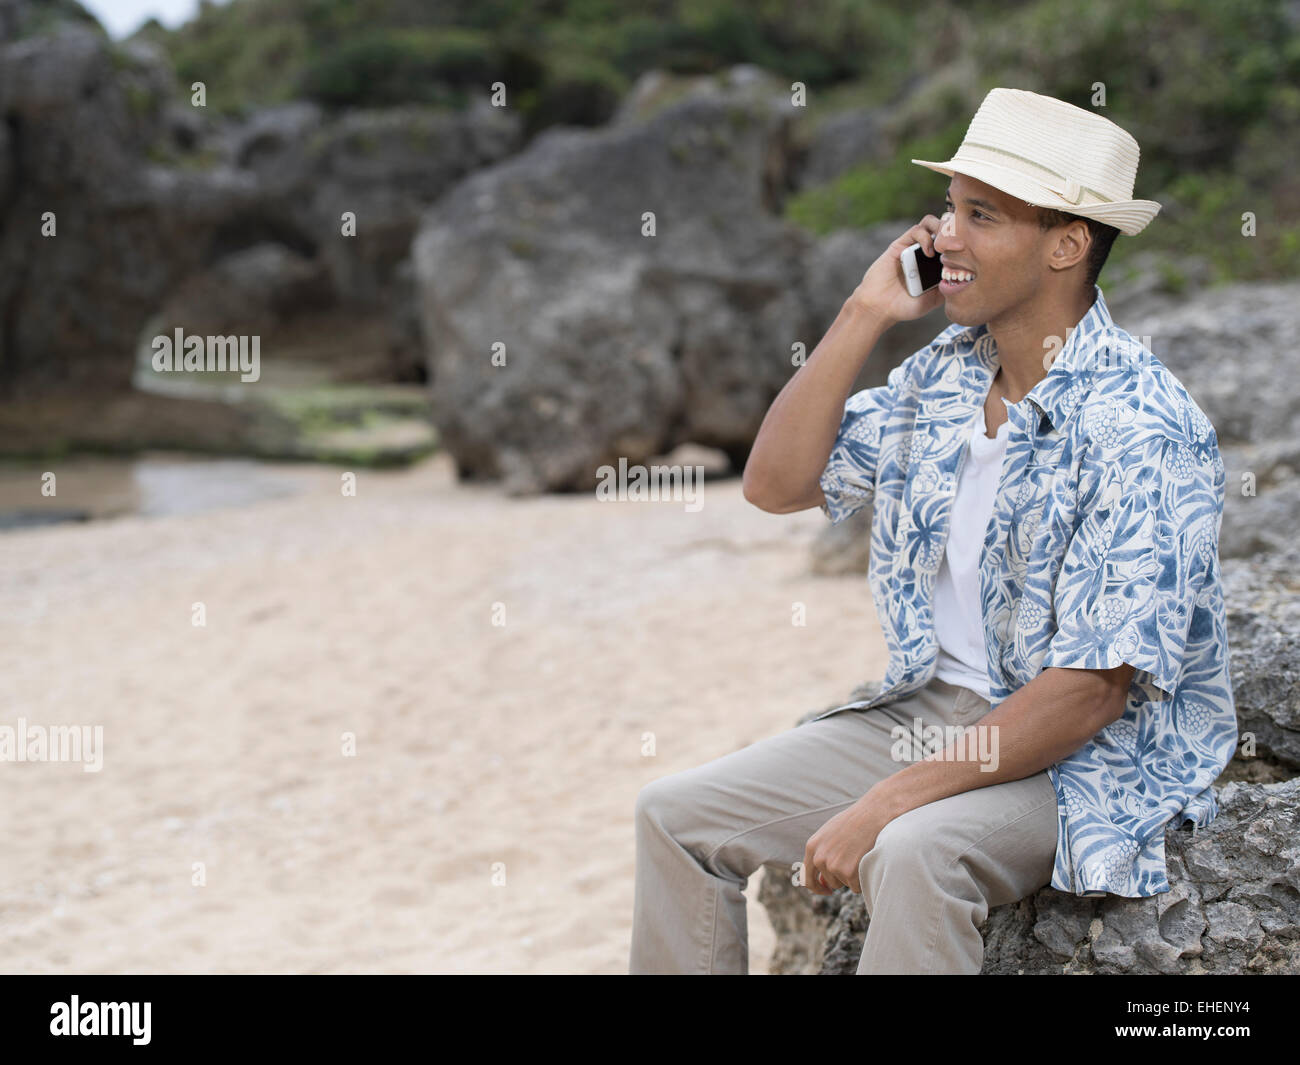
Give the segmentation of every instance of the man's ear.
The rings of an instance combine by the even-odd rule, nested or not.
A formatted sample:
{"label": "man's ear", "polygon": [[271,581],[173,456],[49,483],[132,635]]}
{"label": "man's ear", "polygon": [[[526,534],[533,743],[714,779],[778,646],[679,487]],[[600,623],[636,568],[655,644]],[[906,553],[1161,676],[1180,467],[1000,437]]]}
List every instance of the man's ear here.
{"label": "man's ear", "polygon": [[1050,265],[1053,269],[1060,270],[1068,269],[1080,262],[1086,261],[1091,241],[1091,233],[1085,221],[1074,220],[1060,228],[1055,245],[1051,253]]}

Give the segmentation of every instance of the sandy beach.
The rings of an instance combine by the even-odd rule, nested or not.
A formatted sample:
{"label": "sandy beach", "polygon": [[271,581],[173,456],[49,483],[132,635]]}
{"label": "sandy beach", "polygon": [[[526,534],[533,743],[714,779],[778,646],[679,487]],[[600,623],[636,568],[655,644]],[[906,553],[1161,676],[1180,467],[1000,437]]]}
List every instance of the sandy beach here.
{"label": "sandy beach", "polygon": [[[343,496],[336,468],[283,467],[297,494],[203,512],[63,525],[4,533],[0,724],[103,726],[102,769],[52,762],[0,763],[0,811],[7,856],[0,868],[0,969],[22,973],[625,973],[633,893],[633,805],[641,785],[791,727],[801,714],[846,698],[854,685],[883,673],[886,655],[865,579],[811,577],[807,545],[827,521],[819,511],[770,516],[744,502],[739,479],[708,482],[698,513],[678,502],[602,503],[589,495],[510,499],[493,486],[457,486],[449,459],[442,455],[404,472],[359,472],[356,497]],[[750,879],[751,971],[764,973],[772,942]],[[797,603],[806,606],[806,625],[791,624]],[[191,623],[202,602],[206,625]]]}

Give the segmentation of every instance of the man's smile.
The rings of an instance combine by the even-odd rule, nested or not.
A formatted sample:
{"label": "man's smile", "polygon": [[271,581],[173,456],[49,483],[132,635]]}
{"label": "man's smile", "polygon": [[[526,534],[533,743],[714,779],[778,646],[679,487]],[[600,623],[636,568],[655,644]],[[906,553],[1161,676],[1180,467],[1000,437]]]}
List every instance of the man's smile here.
{"label": "man's smile", "polygon": [[941,258],[942,267],[941,274],[940,291],[943,296],[950,296],[961,291],[974,282],[975,278],[974,272],[954,263],[949,262]]}

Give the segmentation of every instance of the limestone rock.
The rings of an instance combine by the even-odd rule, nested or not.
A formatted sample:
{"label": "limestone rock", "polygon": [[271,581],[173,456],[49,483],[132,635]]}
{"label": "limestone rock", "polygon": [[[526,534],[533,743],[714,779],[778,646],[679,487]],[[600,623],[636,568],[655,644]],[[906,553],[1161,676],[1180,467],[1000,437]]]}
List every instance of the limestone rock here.
{"label": "limestone rock", "polygon": [[[1300,973],[1300,778],[1269,784],[1229,783],[1219,789],[1220,812],[1213,823],[1196,833],[1171,828],[1165,836],[1171,891],[1149,899],[1082,898],[1047,887],[1017,903],[992,909],[982,927],[985,943],[984,974],[1094,974]],[[792,884],[788,866],[768,865],[759,894],[778,936],[771,972],[854,975],[869,921],[861,896],[844,889],[822,898]]]}
{"label": "limestone rock", "polygon": [[1300,771],[1300,549],[1292,547],[1286,553],[1262,555],[1250,560],[1226,560],[1222,565],[1233,693],[1241,741],[1253,736],[1257,757],[1271,760],[1287,772]]}
{"label": "limestone rock", "polygon": [[439,434],[464,478],[503,478],[509,492],[592,489],[597,467],[624,457],[632,465],[687,441],[721,449],[739,469],[767,408],[792,370],[792,344],[817,342],[801,287],[802,261],[811,239],[773,214],[788,109],[746,87],[731,89],[709,83],[649,118],[595,130],[552,129],[538,136],[524,152],[457,185],[429,210],[414,244],[413,258]]}

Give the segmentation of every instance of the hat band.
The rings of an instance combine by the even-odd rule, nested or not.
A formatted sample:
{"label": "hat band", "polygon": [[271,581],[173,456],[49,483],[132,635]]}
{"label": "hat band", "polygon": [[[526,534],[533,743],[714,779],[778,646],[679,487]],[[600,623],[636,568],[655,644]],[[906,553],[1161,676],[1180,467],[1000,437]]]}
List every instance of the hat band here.
{"label": "hat band", "polygon": [[[1061,174],[1031,159],[992,145],[966,141],[959,148],[958,154],[967,153],[969,157],[977,161],[1001,165],[997,158],[981,158],[980,153],[987,152],[999,157],[1014,159],[1018,163],[1032,168],[1055,179],[1055,182],[1039,179],[1039,183],[1071,204],[1081,204],[1085,196],[1089,196],[1097,203],[1110,203],[1116,201],[1089,187],[1080,185],[1076,180]],[[977,149],[971,154],[966,149]]]}

